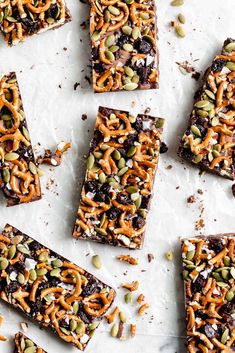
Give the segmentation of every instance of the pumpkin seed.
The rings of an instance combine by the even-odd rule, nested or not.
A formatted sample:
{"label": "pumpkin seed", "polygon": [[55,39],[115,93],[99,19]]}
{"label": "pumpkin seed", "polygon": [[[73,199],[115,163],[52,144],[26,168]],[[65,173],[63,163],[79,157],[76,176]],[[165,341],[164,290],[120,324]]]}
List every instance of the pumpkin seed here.
{"label": "pumpkin seed", "polygon": [[92,34],[91,38],[94,42],[95,41],[99,40],[100,36],[100,32],[96,31]]}
{"label": "pumpkin seed", "polygon": [[121,311],[119,314],[120,321],[124,323],[126,323],[127,319],[125,314],[123,314],[125,313]]}
{"label": "pumpkin seed", "polygon": [[96,232],[104,236],[107,236],[107,233],[105,229],[97,227],[95,227]]}
{"label": "pumpkin seed", "polygon": [[76,333],[79,334],[84,330],[84,323],[81,321],[77,323]]}
{"label": "pumpkin seed", "polygon": [[221,276],[222,274],[223,279],[228,280],[229,276],[229,271],[225,269],[221,271]]}
{"label": "pumpkin seed", "polygon": [[184,15],[181,13],[178,14],[178,19],[181,24],[185,24],[186,20]]}
{"label": "pumpkin seed", "polygon": [[134,201],[136,207],[139,208],[140,208],[142,201],[142,196],[140,195],[136,201]]}
{"label": "pumpkin seed", "polygon": [[174,0],[171,2],[171,6],[180,6],[184,4],[184,0]]}
{"label": "pumpkin seed", "polygon": [[[225,256],[223,262],[224,260],[224,264],[227,266],[230,266],[231,261],[229,256]],[[220,147],[221,149],[221,145],[219,145]]]}
{"label": "pumpkin seed", "polygon": [[136,193],[132,193],[131,196],[132,201],[136,201],[139,197],[139,193],[137,191]]}
{"label": "pumpkin seed", "polygon": [[29,169],[32,174],[36,175],[37,173],[37,169],[36,165],[32,162],[30,160],[29,165]]}
{"label": "pumpkin seed", "polygon": [[208,114],[211,119],[215,116],[215,109],[214,108],[210,110]]}
{"label": "pumpkin seed", "polygon": [[111,331],[111,335],[112,337],[116,337],[118,333],[119,327],[119,326],[116,322],[112,327]]}
{"label": "pumpkin seed", "polygon": [[12,97],[13,97],[11,92],[7,92],[5,93],[5,97],[8,101],[12,101]]}
{"label": "pumpkin seed", "polygon": [[4,270],[8,267],[9,263],[9,261],[7,259],[3,258],[1,258],[0,263],[0,270]]}
{"label": "pumpkin seed", "polygon": [[35,353],[36,351],[36,347],[35,346],[31,346],[27,348],[24,350],[24,353]]}
{"label": "pumpkin seed", "polygon": [[193,162],[197,164],[197,163],[201,162],[204,157],[202,154],[198,154],[200,155],[195,156],[193,160]]}
{"label": "pumpkin seed", "polygon": [[12,119],[12,116],[8,114],[4,114],[1,116],[1,120],[6,121],[8,121]]}
{"label": "pumpkin seed", "polygon": [[118,51],[119,50],[119,46],[115,45],[113,47],[112,45],[109,49],[110,52],[114,53]]}
{"label": "pumpkin seed", "polygon": [[178,36],[182,38],[186,36],[186,33],[184,29],[181,25],[177,25],[175,28],[175,30]]}
{"label": "pumpkin seed", "polygon": [[132,30],[131,34],[133,39],[135,40],[140,36],[140,32],[138,27],[134,27]]}
{"label": "pumpkin seed", "polygon": [[13,245],[9,248],[8,255],[8,259],[13,259],[16,253],[16,247],[17,246]]}
{"label": "pumpkin seed", "polygon": [[206,88],[205,92],[209,98],[212,98],[210,99],[215,100],[215,96],[213,92],[207,89]]}
{"label": "pumpkin seed", "polygon": [[128,4],[131,4],[135,1],[133,0],[126,0],[124,1]]}
{"label": "pumpkin seed", "polygon": [[191,261],[191,259],[192,261],[195,255],[195,250],[191,250],[187,252],[186,256],[187,260]]}
{"label": "pumpkin seed", "polygon": [[63,266],[63,262],[59,259],[56,259],[52,261],[52,265],[57,268],[62,267]]}
{"label": "pumpkin seed", "polygon": [[138,187],[132,186],[130,186],[126,188],[126,191],[131,194],[139,192],[138,191]]}
{"label": "pumpkin seed", "polygon": [[101,150],[104,151],[108,149],[109,147],[110,146],[106,144],[102,144],[100,147]]}
{"label": "pumpkin seed", "polygon": [[24,338],[21,338],[20,345],[20,346],[22,350],[23,352],[24,350],[26,346],[25,347],[25,342]]}
{"label": "pumpkin seed", "polygon": [[217,285],[220,287],[226,287],[229,285],[227,283],[223,282],[217,282]]}
{"label": "pumpkin seed", "polygon": [[130,91],[135,90],[138,86],[138,84],[133,82],[131,82],[126,84],[123,86],[124,91],[125,90]]}
{"label": "pumpkin seed", "polygon": [[103,155],[101,152],[94,152],[94,155],[96,159],[101,159]]}
{"label": "pumpkin seed", "polygon": [[195,144],[200,144],[202,140],[200,139],[202,138],[197,137],[199,138],[195,138],[194,141]]}
{"label": "pumpkin seed", "polygon": [[21,273],[19,273],[17,277],[17,280],[19,284],[23,285],[25,282],[25,278],[23,274]]}
{"label": "pumpkin seed", "polygon": [[[205,110],[209,112],[209,116],[210,114],[211,109],[213,111],[214,109],[214,104],[208,101],[208,105],[203,108]],[[213,112],[212,113],[213,116]]]}
{"label": "pumpkin seed", "polygon": [[220,122],[219,117],[215,116],[211,121],[211,125],[214,126],[220,125],[219,124]]}
{"label": "pumpkin seed", "polygon": [[132,28],[131,27],[126,25],[127,26],[123,26],[122,28],[122,32],[127,35],[130,36],[132,33]]}
{"label": "pumpkin seed", "polygon": [[214,158],[216,158],[220,156],[220,153],[218,151],[214,150],[212,152]]}
{"label": "pumpkin seed", "polygon": [[145,12],[140,12],[139,17],[143,20],[148,20],[150,16],[149,17],[149,13]]}
{"label": "pumpkin seed", "polygon": [[196,135],[199,136],[201,136],[201,133],[199,129],[196,125],[192,125],[191,127],[191,131]]}
{"label": "pumpkin seed", "polygon": [[100,255],[94,255],[92,258],[92,263],[95,268],[100,269],[102,265],[101,260],[99,256]]}
{"label": "pumpkin seed", "polygon": [[226,293],[226,297],[227,301],[230,301],[228,302],[232,301],[235,295],[233,291],[231,290]]}
{"label": "pumpkin seed", "polygon": [[30,254],[30,250],[26,248],[26,247],[22,245],[18,245],[17,248],[17,250],[24,254]]}
{"label": "pumpkin seed", "polygon": [[208,116],[208,112],[200,109],[198,110],[197,111],[197,115],[198,115],[203,118],[206,118]]}
{"label": "pumpkin seed", "polygon": [[26,339],[25,342],[26,347],[33,347],[34,345],[33,341],[29,340],[31,339]]}
{"label": "pumpkin seed", "polygon": [[230,52],[234,50],[235,48],[235,42],[232,42],[228,44],[224,47],[224,49],[226,52]]}
{"label": "pumpkin seed", "polygon": [[20,121],[23,121],[25,118],[24,112],[21,110],[20,109],[18,113],[20,116]]}
{"label": "pumpkin seed", "polygon": [[24,136],[29,142],[30,140],[30,138],[28,130],[24,127],[23,126],[22,131]]}
{"label": "pumpkin seed", "polygon": [[131,80],[131,82],[135,83],[139,83],[140,77],[138,75],[134,75]]}
{"label": "pumpkin seed", "polygon": [[99,323],[98,322],[94,322],[88,326],[88,329],[91,331],[95,330],[97,327]]}
{"label": "pumpkin seed", "polygon": [[76,329],[77,327],[77,322],[76,321],[72,319],[71,321],[70,319],[70,329],[73,333]]}
{"label": "pumpkin seed", "polygon": [[207,156],[210,163],[211,162],[212,162],[214,158],[212,152],[209,152]]}
{"label": "pumpkin seed", "polygon": [[91,154],[88,158],[87,163],[87,169],[90,170],[91,170],[94,165],[95,161],[95,159],[94,155]]}
{"label": "pumpkin seed", "polygon": [[111,19],[110,12],[106,9],[104,13],[104,19],[107,24],[108,21],[109,23]]}
{"label": "pumpkin seed", "polygon": [[16,236],[12,238],[11,243],[15,245],[19,244],[23,239],[23,236]]}
{"label": "pumpkin seed", "polygon": [[229,61],[228,61],[226,65],[227,68],[231,71],[235,71],[235,62]]}
{"label": "pumpkin seed", "polygon": [[123,167],[123,168],[119,170],[118,175],[118,176],[122,176],[128,171],[128,167]]}
{"label": "pumpkin seed", "polygon": [[8,183],[10,180],[10,174],[9,169],[5,168],[2,170],[2,176],[5,183]]}
{"label": "pumpkin seed", "polygon": [[110,37],[109,35],[105,41],[105,46],[109,48],[111,46],[115,43],[115,36],[114,35],[110,35]]}
{"label": "pumpkin seed", "polygon": [[[10,10],[10,6],[9,5],[5,8],[4,13],[4,14],[5,19],[8,15]],[[11,80],[9,80],[8,82],[9,84]]]}
{"label": "pumpkin seed", "polygon": [[48,260],[48,253],[46,252],[42,252],[39,256],[38,258],[40,262],[47,262]]}
{"label": "pumpkin seed", "polygon": [[108,7],[109,12],[115,16],[118,16],[120,14],[120,10],[117,8],[111,5],[109,6]]}
{"label": "pumpkin seed", "polygon": [[123,48],[125,51],[132,52],[134,48],[133,47],[131,44],[127,43],[126,42],[123,46]]}
{"label": "pumpkin seed", "polygon": [[130,77],[127,77],[123,79],[123,84],[126,85],[131,83],[132,82]]}
{"label": "pumpkin seed", "polygon": [[18,21],[13,17],[11,16],[7,16],[6,18],[9,22],[14,23]]}
{"label": "pumpkin seed", "polygon": [[222,281],[222,279],[219,273],[213,272],[212,273],[213,277],[217,280],[215,281]]}
{"label": "pumpkin seed", "polygon": [[196,265],[192,265],[194,264],[190,265],[187,265],[186,268],[190,270],[197,268],[196,267]]}
{"label": "pumpkin seed", "polygon": [[48,17],[46,20],[48,24],[53,24],[55,21],[55,19],[51,17]]}
{"label": "pumpkin seed", "polygon": [[61,272],[60,268],[56,268],[54,269],[50,272],[50,276],[53,277],[59,277],[60,276],[60,272]]}
{"label": "pumpkin seed", "polygon": [[144,209],[140,209],[139,208],[138,213],[142,218],[146,219],[147,215],[148,212],[146,212],[148,211]]}
{"label": "pumpkin seed", "polygon": [[99,174],[99,182],[103,184],[106,182],[106,176],[103,172]]}
{"label": "pumpkin seed", "polygon": [[136,118],[134,116],[130,115],[129,114],[128,118],[131,123],[135,123],[136,122]]}
{"label": "pumpkin seed", "polygon": [[19,154],[18,154],[14,152],[9,152],[11,153],[7,153],[4,157],[5,160],[8,161],[13,161],[18,159],[19,158]]}
{"label": "pumpkin seed", "polygon": [[0,25],[3,21],[4,17],[4,13],[2,12],[0,12]]}
{"label": "pumpkin seed", "polygon": [[189,260],[184,259],[183,262],[188,265],[193,265],[193,262]]}
{"label": "pumpkin seed", "polygon": [[125,159],[123,157],[119,159],[121,160],[118,161],[118,168],[121,169],[124,167],[125,167],[126,163]]}
{"label": "pumpkin seed", "polygon": [[106,58],[111,61],[114,61],[115,60],[115,56],[114,55],[111,51],[107,50],[106,50],[104,54],[105,54]]}
{"label": "pumpkin seed", "polygon": [[133,293],[129,292],[125,294],[124,299],[126,304],[127,304],[131,303],[133,298],[132,299],[132,294]]}
{"label": "pumpkin seed", "polygon": [[107,218],[106,213],[103,213],[100,221],[100,227],[103,231],[102,227],[104,224]]}
{"label": "pumpkin seed", "polygon": [[29,275],[29,279],[34,282],[37,278],[37,274],[35,270],[33,269],[31,269]]}
{"label": "pumpkin seed", "polygon": [[165,253],[165,256],[168,261],[173,261],[174,256],[172,251],[169,251]]}
{"label": "pumpkin seed", "polygon": [[189,271],[185,270],[183,272],[183,276],[184,280],[188,280],[189,278]]}
{"label": "pumpkin seed", "polygon": [[203,100],[199,101],[195,103],[195,107],[200,108],[204,108],[208,106],[209,105],[209,101],[207,100]]}
{"label": "pumpkin seed", "polygon": [[127,157],[131,157],[135,155],[134,154],[136,153],[136,147],[135,146],[131,146],[127,152]]}
{"label": "pumpkin seed", "polygon": [[70,332],[66,329],[64,327],[60,327],[60,330],[66,335],[70,335]]}
{"label": "pumpkin seed", "polygon": [[73,305],[73,311],[75,315],[78,313],[79,305],[77,301],[75,301]]}
{"label": "pumpkin seed", "polygon": [[100,166],[99,165],[95,163],[93,167],[92,166],[91,171],[96,173],[97,172],[100,170]]}
{"label": "pumpkin seed", "polygon": [[222,344],[226,344],[226,343],[228,339],[229,334],[229,330],[230,329],[226,328],[223,333],[221,337],[221,342]]}
{"label": "pumpkin seed", "polygon": [[37,276],[41,277],[42,276],[46,275],[48,271],[47,270],[46,268],[39,268],[41,269],[36,269]]}
{"label": "pumpkin seed", "polygon": [[119,161],[121,159],[121,155],[119,151],[117,150],[116,149],[113,153],[113,156],[115,160]]}
{"label": "pumpkin seed", "polygon": [[124,66],[124,70],[127,76],[128,76],[132,78],[134,75],[134,71],[129,67],[128,66]]}
{"label": "pumpkin seed", "polygon": [[158,118],[155,123],[156,128],[162,128],[164,126],[165,120],[162,118]]}

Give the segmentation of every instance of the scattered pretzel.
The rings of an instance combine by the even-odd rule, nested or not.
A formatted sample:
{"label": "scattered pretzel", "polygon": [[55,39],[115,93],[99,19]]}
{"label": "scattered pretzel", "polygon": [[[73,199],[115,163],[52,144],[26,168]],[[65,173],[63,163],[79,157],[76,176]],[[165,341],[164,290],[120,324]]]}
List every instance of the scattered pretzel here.
{"label": "scattered pretzel", "polygon": [[124,262],[126,262],[130,264],[131,265],[138,265],[138,259],[134,258],[129,255],[120,255],[116,257],[119,261]]}
{"label": "scattered pretzel", "polygon": [[122,287],[129,290],[131,292],[138,290],[139,284],[139,282],[137,281],[133,281],[132,283],[128,283],[122,284]]}

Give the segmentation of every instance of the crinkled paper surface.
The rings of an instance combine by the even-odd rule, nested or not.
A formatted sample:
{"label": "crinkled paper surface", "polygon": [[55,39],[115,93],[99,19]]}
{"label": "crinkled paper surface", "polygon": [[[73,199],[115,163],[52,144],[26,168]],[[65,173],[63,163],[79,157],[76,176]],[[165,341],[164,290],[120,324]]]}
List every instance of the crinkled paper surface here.
{"label": "crinkled paper surface", "polygon": [[[88,6],[76,0],[66,0],[74,20],[59,29],[39,35],[16,47],[8,48],[0,38],[0,69],[3,74],[15,69],[17,73],[27,119],[31,136],[35,150],[39,152],[38,141],[42,147],[53,148],[61,140],[72,141],[72,148],[64,157],[64,161],[59,168],[42,167],[47,174],[41,179],[43,195],[43,199],[31,204],[5,208],[6,203],[2,196],[0,203],[0,229],[8,222],[52,248],[56,251],[90,271],[117,289],[122,282],[138,279],[140,283],[140,292],[144,293],[151,308],[141,319],[136,316],[136,306],[126,305],[123,300],[124,290],[119,289],[116,303],[128,315],[128,321],[137,323],[137,337],[122,342],[109,337],[107,325],[102,324],[88,346],[87,353],[125,352],[132,353],[181,353],[185,352],[184,341],[184,315],[182,282],[180,276],[180,246],[179,237],[199,234],[195,230],[195,222],[199,219],[201,206],[205,208],[204,214],[205,226],[201,231],[207,234],[235,231],[234,221],[235,201],[231,192],[231,181],[207,174],[200,177],[197,168],[181,163],[176,154],[178,142],[187,124],[187,118],[192,108],[193,94],[200,84],[188,75],[182,75],[176,62],[197,60],[192,64],[200,71],[204,71],[210,63],[214,55],[220,52],[223,41],[228,37],[235,37],[234,16],[234,0],[186,0],[184,7],[174,8],[170,6],[170,0],[158,0],[158,13],[160,60],[160,90],[99,94],[94,94],[84,78],[89,72],[90,51],[88,41],[88,30],[81,29],[80,24],[89,17]],[[139,265],[133,267],[119,262],[115,259],[116,255],[130,253],[124,250],[83,241],[76,241],[71,237],[71,233],[80,196],[80,190],[85,170],[84,154],[88,152],[89,143],[92,136],[96,114],[99,105],[128,110],[134,113],[143,113],[147,107],[151,107],[151,114],[166,118],[164,138],[169,147],[169,152],[160,156],[159,167],[154,186],[154,195],[143,250],[131,253],[139,259]],[[1,302],[0,310],[6,318],[0,332],[11,338],[19,328],[19,323],[25,321],[29,323],[28,335],[50,353],[74,353],[76,349],[64,344],[49,332],[43,330],[20,314]],[[183,39],[177,38],[169,24],[180,12],[185,13],[187,37]],[[100,271],[91,267],[91,257],[95,254],[99,254],[104,265]],[[14,351],[12,341],[0,344],[0,352],[5,353]],[[174,262],[168,262],[164,256],[164,252],[174,250]],[[196,194],[196,203],[187,205],[186,200],[191,194]],[[147,259],[147,253],[154,253],[155,259],[149,264]],[[81,83],[75,92],[73,85],[77,82]],[[80,117],[87,113],[88,119],[84,121]],[[203,195],[197,194],[198,189],[203,190]]]}

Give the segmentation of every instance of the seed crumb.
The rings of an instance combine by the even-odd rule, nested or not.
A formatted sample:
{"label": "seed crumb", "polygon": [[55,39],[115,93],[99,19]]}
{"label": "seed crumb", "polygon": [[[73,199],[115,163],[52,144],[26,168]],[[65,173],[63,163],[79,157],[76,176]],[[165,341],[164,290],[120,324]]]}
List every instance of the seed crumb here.
{"label": "seed crumb", "polygon": [[196,198],[195,195],[192,195],[187,198],[187,203],[191,204],[196,202]]}
{"label": "seed crumb", "polygon": [[148,262],[151,263],[154,259],[154,255],[151,253],[150,252],[147,256],[148,258]]}

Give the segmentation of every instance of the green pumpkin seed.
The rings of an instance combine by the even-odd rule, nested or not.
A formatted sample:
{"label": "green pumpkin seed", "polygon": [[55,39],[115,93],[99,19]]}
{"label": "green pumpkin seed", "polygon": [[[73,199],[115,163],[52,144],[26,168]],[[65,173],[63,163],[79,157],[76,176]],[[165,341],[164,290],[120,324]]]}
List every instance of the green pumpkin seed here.
{"label": "green pumpkin seed", "polygon": [[139,17],[143,20],[148,20],[150,16],[149,17],[149,13],[145,12],[140,12]]}
{"label": "green pumpkin seed", "polygon": [[193,160],[193,162],[197,164],[197,163],[201,162],[204,157],[204,156],[200,154],[196,156],[195,156]]}
{"label": "green pumpkin seed", "polygon": [[114,35],[110,35],[110,37],[109,35],[105,41],[105,46],[109,48],[111,46],[115,43],[115,36]]}
{"label": "green pumpkin seed", "polygon": [[186,268],[190,270],[197,268],[196,267],[196,265],[192,265],[194,264],[190,265],[187,265]]}
{"label": "green pumpkin seed", "polygon": [[52,263],[53,267],[59,268],[63,266],[63,263],[60,259],[56,259],[52,261]]}
{"label": "green pumpkin seed", "polygon": [[2,176],[5,183],[8,183],[10,180],[10,174],[9,169],[5,168],[2,170]]}
{"label": "green pumpkin seed", "polygon": [[34,345],[33,341],[29,339],[26,339],[25,342],[26,347],[33,347]]}
{"label": "green pumpkin seed", "polygon": [[126,42],[123,46],[123,49],[128,52],[132,52],[134,48],[133,47],[131,44],[127,43]]}
{"label": "green pumpkin seed", "polygon": [[211,120],[211,124],[212,126],[216,126],[220,124],[219,116],[218,118],[217,116],[215,117]]}
{"label": "green pumpkin seed", "polygon": [[119,46],[115,45],[113,47],[112,45],[109,49],[110,52],[114,53],[118,51],[119,50]]}
{"label": "green pumpkin seed", "polygon": [[91,331],[95,330],[97,327],[99,323],[98,322],[94,322],[88,326],[88,329]]}
{"label": "green pumpkin seed", "polygon": [[112,120],[116,119],[116,114],[112,113],[111,112],[109,119]]}
{"label": "green pumpkin seed", "polygon": [[11,16],[7,16],[6,18],[9,22],[14,23],[18,21],[13,17]]}
{"label": "green pumpkin seed", "polygon": [[120,321],[124,323],[126,323],[127,319],[125,313],[121,311],[119,314]]}
{"label": "green pumpkin seed", "polygon": [[203,100],[199,101],[195,103],[195,107],[200,108],[204,108],[208,106],[209,105],[209,101],[207,100]]}
{"label": "green pumpkin seed", "polygon": [[235,50],[235,42],[232,42],[228,44],[224,47],[224,50],[227,52],[233,52],[231,51]]}
{"label": "green pumpkin seed", "polygon": [[114,61],[115,60],[115,56],[114,55],[111,51],[107,50],[106,49],[105,54],[106,58],[111,61]]}
{"label": "green pumpkin seed", "polygon": [[171,2],[171,6],[177,6],[175,7],[182,6],[184,4],[184,0],[174,0]]}
{"label": "green pumpkin seed", "polygon": [[96,232],[104,236],[107,236],[107,233],[105,229],[97,227],[95,227]]}
{"label": "green pumpkin seed", "polygon": [[136,193],[140,190],[137,189],[139,188],[135,186],[130,186],[126,188],[126,191],[131,194]]}
{"label": "green pumpkin seed", "polygon": [[137,75],[134,75],[131,80],[131,82],[138,84],[140,79],[141,78]]}
{"label": "green pumpkin seed", "polygon": [[131,4],[135,1],[133,0],[126,0],[124,1],[128,4]]}
{"label": "green pumpkin seed", "polygon": [[186,33],[184,29],[181,25],[177,25],[175,28],[175,30],[176,32],[179,37],[184,38],[186,35]]}
{"label": "green pumpkin seed", "polygon": [[174,255],[172,251],[169,251],[165,253],[165,256],[168,261],[173,261],[174,257]]}
{"label": "green pumpkin seed", "polygon": [[16,247],[17,246],[13,245],[9,248],[8,255],[8,259],[13,259],[16,253]]}
{"label": "green pumpkin seed", "polygon": [[37,173],[37,169],[36,165],[32,162],[30,160],[29,165],[29,169],[32,174],[36,175]]}
{"label": "green pumpkin seed", "polygon": [[223,282],[217,282],[217,285],[220,287],[226,287],[229,285],[227,283]]}
{"label": "green pumpkin seed", "polygon": [[139,197],[139,193],[137,191],[136,193],[132,193],[131,196],[132,201],[136,201]]}
{"label": "green pumpkin seed", "polygon": [[195,144],[200,144],[202,140],[200,139],[202,138],[197,137],[199,138],[195,138],[194,141]]}
{"label": "green pumpkin seed", "polygon": [[235,293],[231,290],[226,293],[226,297],[227,301],[230,301],[228,302],[232,301],[235,295]]}
{"label": "green pumpkin seed", "polygon": [[24,136],[29,142],[30,140],[30,138],[28,130],[24,127],[23,126],[22,131]]}
{"label": "green pumpkin seed", "polygon": [[219,273],[213,272],[212,273],[213,277],[217,280],[215,281],[222,281],[222,279]]}
{"label": "green pumpkin seed", "polygon": [[216,158],[220,156],[220,153],[218,151],[214,150],[212,152],[214,158]]}
{"label": "green pumpkin seed", "polygon": [[215,109],[214,108],[210,110],[208,115],[209,115],[210,118],[213,119],[211,118],[215,117]]}
{"label": "green pumpkin seed", "polygon": [[12,120],[12,116],[8,114],[4,114],[1,116],[1,120],[6,121]]}
{"label": "green pumpkin seed", "polygon": [[78,314],[79,304],[76,300],[73,305],[73,311],[76,316],[77,312]]}
{"label": "green pumpkin seed", "polygon": [[136,117],[135,117],[131,115],[129,115],[128,118],[130,122],[131,123],[135,123],[136,121]]}
{"label": "green pumpkin seed", "polygon": [[126,163],[125,159],[123,157],[119,159],[121,160],[118,161],[118,168],[121,169],[124,167],[125,167]]}
{"label": "green pumpkin seed", "polygon": [[140,208],[142,201],[142,196],[140,195],[136,201],[134,201],[136,207],[139,208]]}
{"label": "green pumpkin seed", "polygon": [[103,231],[102,227],[104,224],[107,218],[106,213],[103,213],[100,221],[100,227]]}
{"label": "green pumpkin seed", "polygon": [[135,90],[138,86],[138,84],[133,82],[131,82],[126,84],[123,86],[124,91],[125,90],[130,91]]}
{"label": "green pumpkin seed", "polygon": [[36,269],[37,276],[41,277],[42,276],[46,275],[48,271],[47,270],[46,268],[39,268],[41,269]]}
{"label": "green pumpkin seed", "polygon": [[132,30],[131,34],[133,39],[135,40],[140,36],[140,32],[138,27],[134,27]]}
{"label": "green pumpkin seed", "polygon": [[195,255],[195,250],[191,250],[187,252],[186,256],[187,260],[191,261],[191,259],[192,261]]}
{"label": "green pumpkin seed", "polygon": [[208,116],[208,112],[200,109],[198,110],[197,111],[197,115],[203,118],[206,118]]}
{"label": "green pumpkin seed", "polygon": [[120,14],[120,10],[117,8],[111,5],[109,6],[108,7],[109,12],[115,16],[118,16]]}
{"label": "green pumpkin seed", "polygon": [[116,322],[112,327],[111,331],[111,335],[112,337],[116,337],[118,333],[119,329],[119,326]]}
{"label": "green pumpkin seed", "polygon": [[31,346],[27,348],[24,350],[24,353],[35,353],[36,351],[36,347],[35,346]]}
{"label": "green pumpkin seed", "polygon": [[126,85],[131,83],[132,82],[130,77],[127,77],[123,79],[123,84]]}
{"label": "green pumpkin seed", "polygon": [[146,219],[148,213],[147,210],[143,209],[139,209],[138,212],[138,213],[142,218]]}
{"label": "green pumpkin seed", "polygon": [[184,259],[183,262],[188,265],[193,265],[193,262],[189,260]]}
{"label": "green pumpkin seed", "polygon": [[18,245],[17,248],[17,250],[24,254],[30,254],[30,250],[26,248],[26,247],[22,245]]}
{"label": "green pumpkin seed", "polygon": [[162,128],[164,126],[165,120],[162,118],[158,118],[155,123],[156,128]]}
{"label": "green pumpkin seed", "polygon": [[59,277],[60,276],[60,272],[61,272],[60,268],[56,268],[54,269],[50,272],[50,276],[53,277]]}
{"label": "green pumpkin seed", "polygon": [[198,127],[194,125],[192,125],[191,128],[191,130],[195,135],[200,136],[201,136],[201,133]]}
{"label": "green pumpkin seed", "polygon": [[99,256],[100,255],[94,255],[92,258],[92,263],[95,268],[100,269],[102,266],[101,260]]}
{"label": "green pumpkin seed", "polygon": [[60,330],[66,335],[70,335],[70,332],[66,329],[64,327],[60,327]]}
{"label": "green pumpkin seed", "polygon": [[131,27],[126,25],[127,26],[123,26],[122,28],[122,32],[127,35],[130,36],[132,33],[132,28]]}
{"label": "green pumpkin seed", "polygon": [[7,259],[3,258],[1,258],[0,263],[0,270],[4,270],[8,267],[9,263],[9,261]]}
{"label": "green pumpkin seed", "polygon": [[100,170],[100,166],[99,165],[95,163],[93,167],[92,166],[91,171],[96,173],[97,172]]}
{"label": "green pumpkin seed", "polygon": [[129,67],[128,66],[124,66],[124,70],[127,76],[128,76],[132,78],[134,75],[134,71]]}
{"label": "green pumpkin seed", "polygon": [[103,184],[106,182],[106,176],[103,172],[99,174],[99,182]]}
{"label": "green pumpkin seed", "polygon": [[96,41],[100,39],[100,32],[96,31],[92,34],[91,39],[94,41]]}
{"label": "green pumpkin seed", "polygon": [[127,157],[131,157],[135,155],[134,154],[136,153],[136,147],[135,146],[131,146],[128,151],[127,153]]}
{"label": "green pumpkin seed", "polygon": [[115,160],[119,161],[121,159],[121,155],[119,151],[117,150],[116,149],[113,153],[113,156]]}
{"label": "green pumpkin seed", "polygon": [[[4,13],[4,17],[5,19],[8,15],[10,10],[10,6],[9,5],[5,8]],[[12,81],[10,80],[7,82],[10,83],[9,81]]]}
{"label": "green pumpkin seed", "polygon": [[46,20],[48,24],[53,24],[55,21],[55,19],[51,17],[48,17]]}
{"label": "green pumpkin seed", "polygon": [[111,19],[110,12],[106,9],[104,13],[104,20],[107,24],[108,21],[109,23]]}
{"label": "green pumpkin seed", "polygon": [[18,154],[14,152],[9,152],[11,153],[7,153],[4,157],[5,160],[8,161],[13,161],[18,159],[19,158],[19,154]]}
{"label": "green pumpkin seed", "polygon": [[77,323],[76,333],[79,334],[84,330],[84,324],[82,321]]}
{"label": "green pumpkin seed", "polygon": [[229,61],[228,63],[227,61],[226,67],[231,71],[235,71],[235,62]]}
{"label": "green pumpkin seed", "polygon": [[208,101],[208,105],[203,108],[205,110],[209,112],[209,116],[210,115],[210,111],[212,111],[212,116],[213,114],[214,110],[213,112],[214,108],[214,104]]}
{"label": "green pumpkin seed", "polygon": [[186,279],[186,282],[189,278],[189,271],[185,270],[183,272],[183,277],[185,281]]}
{"label": "green pumpkin seed", "polygon": [[42,252],[39,256],[38,258],[40,262],[47,262],[48,260],[48,253],[46,252]]}
{"label": "green pumpkin seed", "polygon": [[212,98],[210,99],[215,100],[216,97],[215,96],[213,92],[207,89],[206,88],[205,92],[209,98]]}
{"label": "green pumpkin seed", "polygon": [[29,279],[34,282],[37,278],[37,274],[35,270],[33,269],[31,269],[29,275]]}
{"label": "green pumpkin seed", "polygon": [[103,155],[101,152],[94,152],[94,157],[99,160],[100,159],[104,156]]}
{"label": "green pumpkin seed", "polygon": [[210,163],[211,162],[212,162],[214,158],[213,154],[211,153],[213,152],[209,152],[207,156]]}
{"label": "green pumpkin seed", "polygon": [[95,161],[95,159],[94,155],[91,154],[88,158],[87,163],[87,169],[90,170],[91,170],[94,165]]}
{"label": "green pumpkin seed", "polygon": [[22,350],[23,352],[25,348],[26,347],[24,338],[22,338],[21,337],[20,346]]}
{"label": "green pumpkin seed", "polygon": [[229,271],[225,269],[221,271],[222,278],[226,280],[228,280],[229,276]]}
{"label": "green pumpkin seed", "polygon": [[133,297],[132,299],[132,294],[133,293],[129,292],[125,294],[124,299],[126,304],[132,303]]}
{"label": "green pumpkin seed", "polygon": [[17,280],[19,284],[23,285],[25,282],[25,278],[23,274],[21,273],[19,273],[17,277]]}
{"label": "green pumpkin seed", "polygon": [[228,339],[229,334],[229,330],[230,329],[226,328],[221,337],[221,342],[222,344],[226,344],[226,343]]}
{"label": "green pumpkin seed", "polygon": [[181,13],[179,14],[178,15],[178,19],[181,24],[185,24],[186,20],[184,15]]}
{"label": "green pumpkin seed", "polygon": [[3,21],[4,17],[4,13],[2,12],[0,12],[0,25]]}
{"label": "green pumpkin seed", "polygon": [[[225,256],[223,261],[224,261],[225,266],[230,266],[231,261],[229,256]],[[220,147],[221,149],[221,145],[219,145]]]}
{"label": "green pumpkin seed", "polygon": [[119,170],[118,175],[118,176],[122,176],[127,172],[129,168],[127,167],[123,167],[123,168]]}
{"label": "green pumpkin seed", "polygon": [[76,329],[77,327],[77,322],[76,321],[72,319],[71,321],[70,319],[70,329],[73,333]]}

